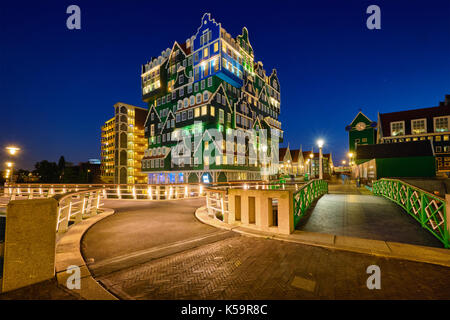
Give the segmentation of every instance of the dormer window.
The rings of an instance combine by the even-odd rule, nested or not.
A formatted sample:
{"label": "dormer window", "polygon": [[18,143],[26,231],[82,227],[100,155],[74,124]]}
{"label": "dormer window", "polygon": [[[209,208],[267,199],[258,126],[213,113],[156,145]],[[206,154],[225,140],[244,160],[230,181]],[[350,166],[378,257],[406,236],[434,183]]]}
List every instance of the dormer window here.
{"label": "dormer window", "polygon": [[405,128],[404,121],[398,121],[396,122],[392,122],[390,123],[391,127],[391,136],[400,136],[405,135]]}
{"label": "dormer window", "polygon": [[411,121],[411,128],[412,134],[422,134],[427,132],[426,124],[426,120],[425,118],[423,119],[416,119]]}
{"label": "dormer window", "polygon": [[438,117],[434,118],[434,126],[435,132],[445,132],[449,131],[449,116],[446,116],[442,117]]}

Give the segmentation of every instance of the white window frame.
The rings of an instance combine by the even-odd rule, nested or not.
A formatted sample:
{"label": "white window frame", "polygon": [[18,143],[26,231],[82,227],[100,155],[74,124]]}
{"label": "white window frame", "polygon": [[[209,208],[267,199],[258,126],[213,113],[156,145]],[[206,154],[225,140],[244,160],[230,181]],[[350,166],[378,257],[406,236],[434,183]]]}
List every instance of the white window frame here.
{"label": "white window frame", "polygon": [[396,136],[404,136],[405,134],[405,121],[395,121],[390,123],[391,136],[394,137],[396,137],[393,134],[393,125],[395,124],[402,123],[403,127],[403,134],[399,135]]}
{"label": "white window frame", "polygon": [[425,131],[422,133],[417,133],[419,134],[423,134],[427,133],[427,119],[425,118],[421,118],[417,119],[412,119],[411,122],[411,134],[413,135],[417,135],[414,132],[414,123],[418,121],[424,121],[425,125],[424,127]]}
{"label": "white window frame", "polygon": [[433,120],[433,126],[434,132],[438,132],[436,130],[436,120],[439,119],[443,118],[447,118],[447,131],[438,131],[441,132],[446,132],[450,131],[449,129],[450,123],[450,116],[441,116],[439,117],[434,117]]}

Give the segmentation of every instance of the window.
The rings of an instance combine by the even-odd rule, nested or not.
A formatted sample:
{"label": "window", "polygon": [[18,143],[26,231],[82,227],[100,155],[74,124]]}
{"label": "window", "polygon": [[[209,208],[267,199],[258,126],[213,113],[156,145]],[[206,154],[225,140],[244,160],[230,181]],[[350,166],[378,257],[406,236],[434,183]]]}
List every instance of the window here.
{"label": "window", "polygon": [[448,124],[449,126],[449,120],[448,122],[449,117],[447,116],[443,117],[440,117],[434,118],[435,132],[445,132],[449,131],[449,129]]}
{"label": "window", "polygon": [[217,52],[218,50],[218,42],[214,43],[214,52]]}
{"label": "window", "polygon": [[400,121],[396,122],[392,122],[390,123],[391,127],[391,136],[398,136],[403,135],[405,134],[404,125],[404,121]]}
{"label": "window", "polygon": [[208,48],[205,48],[203,52],[203,56],[204,58],[208,57],[208,52],[209,54],[208,50],[209,52]]}
{"label": "window", "polygon": [[219,109],[219,123],[224,123],[224,111],[221,109]]}
{"label": "window", "polygon": [[209,77],[208,80],[208,85],[207,83],[208,87],[212,86],[212,77]]}
{"label": "window", "polygon": [[190,106],[191,106],[195,105],[195,98],[196,97],[192,96],[190,98]]}
{"label": "window", "polygon": [[187,91],[188,93],[192,93],[192,85],[188,85]]}
{"label": "window", "polygon": [[441,146],[436,146],[436,152],[441,152],[442,150]]}
{"label": "window", "polygon": [[367,143],[367,138],[362,138],[362,142],[365,143],[363,142]]}
{"label": "window", "polygon": [[181,87],[179,91],[179,95],[180,97],[184,96],[184,87]]}
{"label": "window", "polygon": [[221,95],[222,94],[218,93],[216,95],[216,101],[219,103],[221,103]]}
{"label": "window", "polygon": [[204,90],[205,88],[205,80],[202,80],[201,83],[201,90]]}
{"label": "window", "polygon": [[209,72],[209,63],[206,63],[204,66],[204,75],[205,77],[208,76]]}
{"label": "window", "polygon": [[189,105],[189,101],[186,97],[183,101],[184,106],[186,109]]}
{"label": "window", "polygon": [[182,102],[180,99],[177,104],[177,110],[180,110],[182,107]]}
{"label": "window", "polygon": [[207,106],[205,105],[206,106],[202,106],[201,113],[202,116],[207,114]]}
{"label": "window", "polygon": [[196,96],[196,103],[198,104],[202,102],[202,96],[199,92]]}
{"label": "window", "polygon": [[189,110],[188,111],[188,119],[192,119],[193,117],[193,110],[191,109]]}
{"label": "window", "polygon": [[195,83],[194,86],[194,92],[197,92],[199,88],[198,87],[198,83]]}
{"label": "window", "polygon": [[207,91],[206,90],[203,94],[203,101],[207,101],[209,97],[209,92]]}
{"label": "window", "polygon": [[163,168],[164,166],[164,159],[160,159],[160,168]]}
{"label": "window", "polygon": [[213,118],[215,115],[215,109],[212,105],[210,108],[210,114]]}
{"label": "window", "polygon": [[198,62],[199,58],[199,53],[197,52],[196,51],[194,61],[197,62]]}
{"label": "window", "polygon": [[198,107],[199,108],[195,108],[195,116],[196,118],[200,116],[200,108]]}
{"label": "window", "polygon": [[176,122],[180,122],[181,119],[180,114],[179,112],[177,115],[176,113]]}
{"label": "window", "polygon": [[437,142],[441,141],[441,136],[435,136],[435,141],[437,141]]}
{"label": "window", "polygon": [[182,114],[182,121],[185,121],[187,119],[187,115],[186,111],[183,111]]}
{"label": "window", "polygon": [[426,119],[416,119],[411,121],[411,128],[412,134],[419,134],[426,133]]}

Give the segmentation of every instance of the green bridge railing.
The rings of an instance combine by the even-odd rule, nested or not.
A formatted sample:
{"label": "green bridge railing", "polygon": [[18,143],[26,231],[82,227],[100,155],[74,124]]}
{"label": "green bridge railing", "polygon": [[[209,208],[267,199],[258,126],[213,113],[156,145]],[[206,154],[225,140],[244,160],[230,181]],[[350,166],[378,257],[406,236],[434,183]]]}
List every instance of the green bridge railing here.
{"label": "green bridge railing", "polygon": [[447,228],[446,203],[445,199],[441,198],[421,189],[397,179],[386,179],[384,178],[373,182],[373,194],[383,196],[391,200],[399,205],[422,225],[422,227],[429,231],[444,244],[445,249],[450,247],[449,238],[449,232]]}
{"label": "green bridge railing", "polygon": [[294,211],[294,226],[295,228],[301,219],[305,214],[312,203],[318,198],[324,194],[328,192],[328,185],[327,181],[315,179],[317,180],[312,180],[303,186],[297,191],[293,193]]}

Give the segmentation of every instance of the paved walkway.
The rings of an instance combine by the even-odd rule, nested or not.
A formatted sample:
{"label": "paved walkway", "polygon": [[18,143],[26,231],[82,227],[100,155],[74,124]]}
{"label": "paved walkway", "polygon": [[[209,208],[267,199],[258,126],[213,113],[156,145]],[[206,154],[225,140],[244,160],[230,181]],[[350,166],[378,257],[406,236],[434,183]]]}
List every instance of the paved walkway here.
{"label": "paved walkway", "polygon": [[318,200],[314,208],[312,208],[306,221],[297,226],[297,229],[304,231],[324,233],[330,234],[396,242],[435,247],[443,247],[442,243],[429,232],[425,229],[412,217],[408,214],[399,206],[393,202],[385,198],[371,195],[362,195],[360,191],[352,185],[330,185],[329,188],[330,193],[323,196]]}
{"label": "paved walkway", "polygon": [[[194,218],[194,210],[202,204],[203,200],[185,200],[176,202],[133,202],[129,210],[130,203],[109,201],[106,206],[113,207],[117,213],[101,221],[88,230],[82,242],[84,259],[96,259],[88,265],[97,280],[121,299],[337,299],[450,299],[450,268],[435,265],[381,257],[262,238],[247,237],[233,232],[219,230],[201,223]],[[382,290],[369,290],[366,286],[366,268],[374,264],[381,267]]]}

